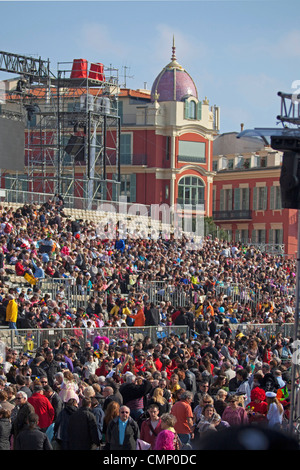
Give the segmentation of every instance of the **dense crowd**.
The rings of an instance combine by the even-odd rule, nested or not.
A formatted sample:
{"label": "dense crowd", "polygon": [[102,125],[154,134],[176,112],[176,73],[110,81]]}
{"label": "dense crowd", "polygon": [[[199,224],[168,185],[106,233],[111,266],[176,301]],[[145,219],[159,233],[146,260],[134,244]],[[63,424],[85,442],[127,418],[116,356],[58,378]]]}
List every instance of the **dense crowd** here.
{"label": "dense crowd", "polygon": [[230,330],[222,329],[212,338],[204,334],[195,340],[183,333],[179,336],[174,334],[153,344],[150,339],[110,341],[108,337],[100,337],[93,343],[87,342],[82,348],[75,337],[60,339],[51,344],[47,340],[31,355],[7,348],[0,378],[0,449],[13,450],[84,450],[95,449],[111,451],[116,450],[198,450],[215,434],[239,427],[254,426],[288,434],[292,377],[291,377],[292,358],[280,359],[277,353],[282,344],[282,337],[278,334],[272,351],[267,353],[259,333],[247,336],[239,334],[232,338]]}
{"label": "dense crowd", "polygon": [[[251,246],[206,237],[196,249],[187,249],[187,239],[161,236],[157,238],[121,237],[118,225],[114,227],[115,237],[104,238],[94,222],[69,219],[64,213],[63,200],[57,196],[42,206],[25,205],[17,209],[0,206],[1,223],[0,228],[0,312],[2,323],[12,329],[55,328],[72,328],[73,334],[44,344],[32,353],[6,347],[0,381],[0,449],[93,449],[115,450],[142,449],[158,450],[199,449],[207,436],[236,426],[253,425],[282,430],[286,428],[289,417],[293,339],[279,333],[273,337],[265,337],[258,327],[248,334],[238,326],[243,324],[278,323],[294,323],[296,272],[295,260],[263,253]],[[149,336],[133,340],[128,337],[117,340],[101,335],[101,328],[108,326],[172,326],[188,325],[190,333],[172,334],[152,342]],[[63,286],[54,299],[40,288],[40,278],[74,279],[79,293],[89,292],[89,302],[85,309],[67,304]],[[153,304],[143,288],[150,281],[170,282],[177,288],[189,293],[190,303],[184,306],[165,301]],[[259,302],[239,302],[219,291],[217,287],[241,284],[261,293]],[[12,286],[10,276],[14,274],[25,281]],[[88,341],[83,342],[82,330],[89,331]]]}

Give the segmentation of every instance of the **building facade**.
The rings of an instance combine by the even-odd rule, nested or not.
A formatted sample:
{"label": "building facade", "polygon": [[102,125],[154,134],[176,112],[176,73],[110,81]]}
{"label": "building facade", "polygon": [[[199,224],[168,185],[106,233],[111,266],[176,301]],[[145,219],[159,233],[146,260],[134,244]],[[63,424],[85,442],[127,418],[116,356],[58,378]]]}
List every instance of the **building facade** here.
{"label": "building facade", "polygon": [[218,226],[226,231],[231,239],[237,242],[251,243],[258,245],[271,252],[276,251],[284,253],[289,256],[294,256],[297,250],[297,232],[298,228],[297,215],[297,210],[289,209],[283,209],[281,203],[281,195],[279,179],[281,170],[282,154],[254,139],[237,139],[237,133],[219,135],[215,142],[213,167],[215,171],[213,190],[214,199],[213,208],[213,219]]}

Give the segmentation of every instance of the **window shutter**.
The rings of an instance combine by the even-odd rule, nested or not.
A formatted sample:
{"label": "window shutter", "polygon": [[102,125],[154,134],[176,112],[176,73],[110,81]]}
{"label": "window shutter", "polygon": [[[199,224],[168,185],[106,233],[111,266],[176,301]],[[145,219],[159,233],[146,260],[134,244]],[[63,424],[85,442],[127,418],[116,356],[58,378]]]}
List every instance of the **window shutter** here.
{"label": "window shutter", "polygon": [[278,232],[278,243],[281,244],[283,243],[283,229],[279,229]]}
{"label": "window shutter", "polygon": [[270,210],[274,210],[275,208],[275,187],[273,186],[271,186],[270,191]]}
{"label": "window shutter", "polygon": [[267,210],[268,194],[268,189],[266,186],[264,189],[264,197],[263,206],[263,210]]}
{"label": "window shutter", "polygon": [[228,205],[228,208],[226,209],[231,210],[233,209],[233,193],[232,189],[229,189]]}
{"label": "window shutter", "polygon": [[255,187],[253,189],[253,209],[254,211],[257,210],[257,189],[259,188]]}
{"label": "window shutter", "polygon": [[221,189],[220,192],[220,209],[218,210],[223,211],[224,211],[224,189]]}
{"label": "window shutter", "polygon": [[243,202],[243,206],[242,209],[247,210],[249,210],[250,202],[250,193],[249,188],[245,188],[244,191],[245,194],[244,197],[245,198]]}
{"label": "window shutter", "polygon": [[189,118],[189,103],[186,99],[184,106],[184,118],[187,119]]}
{"label": "window shutter", "polygon": [[252,234],[251,239],[252,243],[256,243],[257,241],[257,230],[252,230]]}
{"label": "window shutter", "polygon": [[234,191],[234,209],[235,211],[239,211],[240,209],[240,188],[235,188]]}
{"label": "window shutter", "polygon": [[268,239],[269,244],[273,244],[274,242],[274,231],[275,230],[271,229],[269,231],[269,241]]}
{"label": "window shutter", "polygon": [[266,241],[266,230],[261,230],[261,243],[265,243]]}
{"label": "window shutter", "polygon": [[197,119],[200,120],[202,119],[202,103],[200,100],[197,105]]}
{"label": "window shutter", "polygon": [[136,174],[131,174],[130,177],[130,202],[132,203],[136,202]]}

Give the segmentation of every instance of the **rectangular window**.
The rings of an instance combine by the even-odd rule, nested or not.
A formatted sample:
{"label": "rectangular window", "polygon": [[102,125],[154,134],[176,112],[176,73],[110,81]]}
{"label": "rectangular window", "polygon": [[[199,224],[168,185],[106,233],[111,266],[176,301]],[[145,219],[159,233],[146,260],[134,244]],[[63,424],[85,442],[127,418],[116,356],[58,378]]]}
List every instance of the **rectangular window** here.
{"label": "rectangular window", "polygon": [[179,141],[178,157],[178,161],[186,162],[205,163],[205,154],[206,144],[203,142],[181,141]]}
{"label": "rectangular window", "polygon": [[270,210],[278,210],[282,209],[281,191],[280,186],[272,186],[270,189]]}
{"label": "rectangular window", "polygon": [[222,211],[230,211],[233,209],[232,192],[233,192],[232,189],[221,189],[220,192],[220,206],[219,210]]}
{"label": "rectangular window", "polygon": [[235,235],[235,241],[237,242],[248,243],[249,241],[249,234],[248,229],[243,229],[241,230],[236,230]]}
{"label": "rectangular window", "polygon": [[283,229],[270,229],[269,234],[269,243],[272,244],[282,244],[283,242]]}
{"label": "rectangular window", "polygon": [[228,159],[228,167],[226,168],[230,169],[228,170],[233,169],[234,165],[234,160],[232,159]]}
{"label": "rectangular window", "polygon": [[254,187],[253,190],[253,210],[266,210],[267,208],[268,193],[268,189],[265,185],[264,187]]}
{"label": "rectangular window", "polygon": [[125,134],[121,134],[120,139],[120,162],[121,164],[130,165],[132,162],[132,134],[127,133]]}
{"label": "rectangular window", "polygon": [[234,191],[234,209],[235,211],[244,210],[249,210],[249,188],[235,188]]}
{"label": "rectangular window", "polygon": [[[113,184],[112,193],[112,198],[115,202],[120,196],[124,196],[127,198],[127,202],[131,202],[132,203],[136,202],[136,174],[123,174],[121,175],[120,176],[120,183],[119,185],[115,184]],[[117,181],[117,176],[115,173],[112,178]],[[119,191],[119,196],[118,194]]]}
{"label": "rectangular window", "polygon": [[256,230],[253,230],[252,233],[252,243],[265,243],[266,241],[266,230],[264,229],[260,229]]}

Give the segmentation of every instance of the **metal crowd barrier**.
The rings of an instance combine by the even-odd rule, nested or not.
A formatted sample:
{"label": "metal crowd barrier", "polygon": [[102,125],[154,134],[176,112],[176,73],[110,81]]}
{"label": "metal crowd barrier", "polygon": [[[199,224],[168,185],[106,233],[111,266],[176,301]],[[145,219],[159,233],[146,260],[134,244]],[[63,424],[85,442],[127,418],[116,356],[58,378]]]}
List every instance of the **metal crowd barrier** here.
{"label": "metal crowd barrier", "polygon": [[[149,281],[142,284],[135,285],[136,291],[145,293],[149,296],[149,300],[158,303],[162,301],[171,301],[172,305],[177,306],[187,306],[194,301],[195,293],[198,292],[187,285],[176,286],[170,281]],[[266,296],[272,301],[273,297],[272,293],[267,293],[259,289],[256,289],[245,286],[242,284],[232,283],[230,284],[218,284],[213,287],[213,292],[218,296],[223,295],[231,298],[234,303],[237,302],[242,305],[249,304],[254,308]],[[290,288],[281,288],[281,296],[288,297],[294,295],[294,289]]]}
{"label": "metal crowd barrier", "polygon": [[184,333],[189,334],[189,328],[186,326],[152,326],[150,327],[125,327],[119,328],[113,327],[91,328],[58,328],[36,329],[19,329],[17,330],[5,328],[0,330],[0,361],[1,359],[1,344],[24,352],[33,353],[36,349],[42,345],[44,340],[48,340],[50,347],[53,347],[56,341],[61,340],[65,338],[70,340],[74,337],[83,349],[89,340],[92,345],[96,336],[105,337],[112,341],[142,340],[146,337],[150,338],[152,343],[156,344],[158,339],[162,339],[174,334],[179,336]]}
{"label": "metal crowd barrier", "polygon": [[[90,299],[95,293],[93,289],[88,288],[85,286],[77,286],[75,278],[46,278],[44,279],[39,279],[38,286],[44,294],[48,293],[54,301],[57,298],[59,298],[67,303],[67,305],[73,308],[86,308],[88,304]],[[108,297],[106,293],[101,293],[101,297],[105,299]]]}
{"label": "metal crowd barrier", "polygon": [[264,339],[269,340],[273,337],[275,337],[278,333],[282,333],[284,338],[292,338],[294,329],[294,323],[290,323],[276,324],[277,323],[269,324],[230,324],[230,328],[232,331],[234,338],[238,331],[246,336],[252,333],[258,332],[262,335]]}

